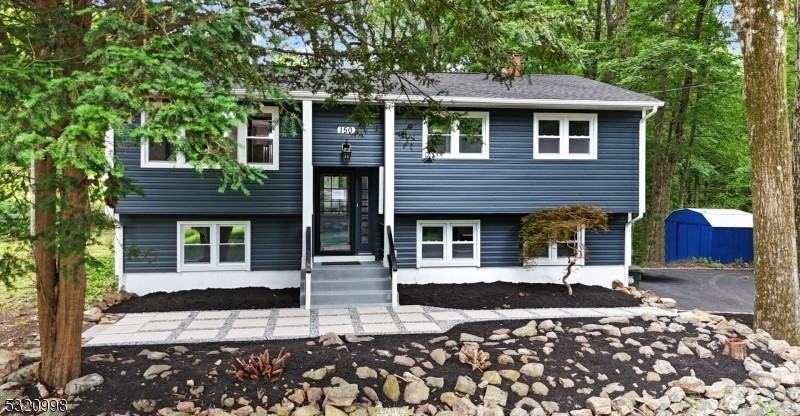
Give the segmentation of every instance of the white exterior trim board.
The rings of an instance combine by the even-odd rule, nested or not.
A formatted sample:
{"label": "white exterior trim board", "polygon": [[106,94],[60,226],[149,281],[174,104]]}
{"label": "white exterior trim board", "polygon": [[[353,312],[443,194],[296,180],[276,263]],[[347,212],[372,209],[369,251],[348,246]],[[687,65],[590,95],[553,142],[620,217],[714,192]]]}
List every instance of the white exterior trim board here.
{"label": "white exterior trim board", "polygon": [[171,292],[198,289],[222,288],[267,287],[272,289],[293,288],[300,286],[300,269],[296,270],[274,271],[197,271],[177,273],[160,272],[156,273],[126,273],[119,288],[140,295],[144,295],[155,292]]}
{"label": "white exterior trim board", "polygon": [[[517,283],[550,283],[561,284],[561,280],[564,270],[564,266],[539,266],[527,270],[519,266],[513,267],[448,267],[426,268],[402,268],[397,271],[399,284],[442,284],[492,282],[499,281]],[[623,265],[610,265],[608,266],[581,266],[573,269],[573,273],[567,281],[571,284],[595,285],[610,288],[613,280],[627,281],[627,268]]]}

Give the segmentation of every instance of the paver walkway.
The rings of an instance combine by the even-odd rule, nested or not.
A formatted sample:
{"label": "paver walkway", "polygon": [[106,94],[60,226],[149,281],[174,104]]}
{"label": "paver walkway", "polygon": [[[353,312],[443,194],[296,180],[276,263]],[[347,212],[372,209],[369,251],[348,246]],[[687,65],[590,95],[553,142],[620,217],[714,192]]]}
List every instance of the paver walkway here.
{"label": "paver walkway", "polygon": [[481,310],[461,310],[413,305],[405,305],[396,307],[363,307],[336,309],[296,309],[201,311],[127,314],[114,324],[96,325],[83,333],[86,346],[156,344],[223,341],[246,341],[316,337],[328,332],[361,335],[423,333],[438,333],[445,332],[457,324],[473,321],[519,319],[598,318],[610,316],[639,316],[647,311],[659,316],[675,316],[674,312],[652,307]]}

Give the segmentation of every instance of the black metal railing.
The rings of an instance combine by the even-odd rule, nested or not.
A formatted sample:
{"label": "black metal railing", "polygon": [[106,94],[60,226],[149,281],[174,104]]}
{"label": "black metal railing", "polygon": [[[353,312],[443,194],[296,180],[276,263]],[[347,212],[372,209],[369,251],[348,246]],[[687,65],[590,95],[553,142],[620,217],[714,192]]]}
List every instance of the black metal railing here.
{"label": "black metal railing", "polygon": [[311,226],[307,227],[306,226],[305,235],[305,274],[311,274],[312,260],[313,262],[312,255]]}
{"label": "black metal railing", "polygon": [[393,272],[397,272],[397,254],[394,243],[392,230],[391,226],[386,226],[388,241],[389,248],[388,246],[388,262],[390,267]]}

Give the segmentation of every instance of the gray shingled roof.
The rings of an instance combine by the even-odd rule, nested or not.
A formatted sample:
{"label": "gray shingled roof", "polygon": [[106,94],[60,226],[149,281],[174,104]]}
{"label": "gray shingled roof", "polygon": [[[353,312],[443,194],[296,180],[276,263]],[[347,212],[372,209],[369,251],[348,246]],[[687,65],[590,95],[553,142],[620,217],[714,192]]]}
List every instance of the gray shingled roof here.
{"label": "gray shingled roof", "polygon": [[427,94],[432,95],[442,90],[447,91],[446,95],[451,97],[538,100],[574,100],[628,102],[632,101],[639,102],[659,103],[660,101],[649,96],[597,81],[573,75],[524,75],[514,80],[510,87],[493,80],[485,74],[479,73],[435,73],[430,76],[439,82],[429,87],[420,87]]}

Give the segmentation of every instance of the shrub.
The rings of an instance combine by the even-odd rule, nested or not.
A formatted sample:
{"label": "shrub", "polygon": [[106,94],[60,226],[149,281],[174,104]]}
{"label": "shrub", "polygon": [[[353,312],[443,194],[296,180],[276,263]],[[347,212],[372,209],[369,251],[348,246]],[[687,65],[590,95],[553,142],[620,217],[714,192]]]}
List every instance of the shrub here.
{"label": "shrub", "polygon": [[536,258],[545,256],[551,245],[565,242],[570,253],[562,282],[567,287],[568,295],[572,297],[572,289],[567,280],[578,260],[586,257],[586,246],[574,236],[581,230],[608,230],[608,215],[597,207],[586,205],[577,205],[543,209],[528,215],[522,219],[522,224],[518,239],[519,259],[523,266],[527,268],[534,267]]}
{"label": "shrub", "polygon": [[114,267],[114,254],[104,254],[91,258],[87,258],[86,265],[86,274],[87,280],[86,299],[87,303],[101,298],[104,292],[116,290],[117,285]]}

